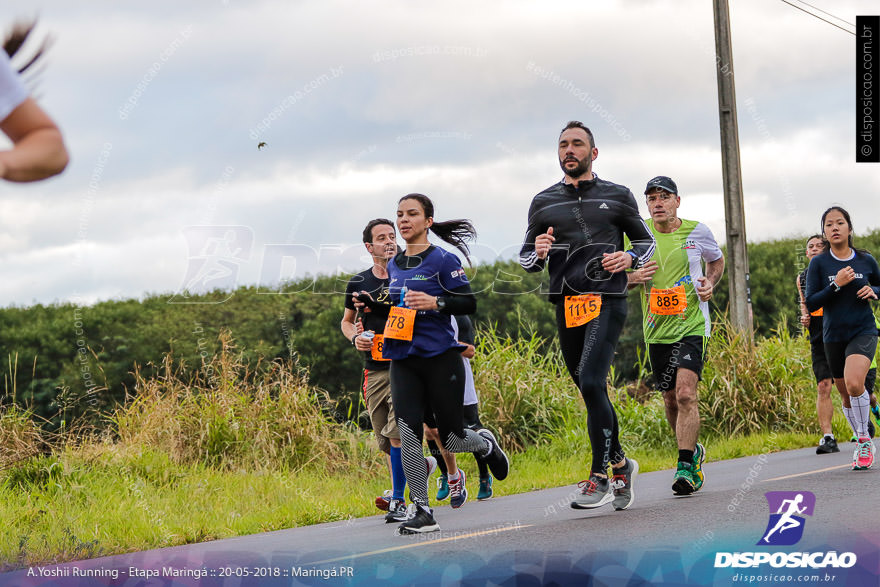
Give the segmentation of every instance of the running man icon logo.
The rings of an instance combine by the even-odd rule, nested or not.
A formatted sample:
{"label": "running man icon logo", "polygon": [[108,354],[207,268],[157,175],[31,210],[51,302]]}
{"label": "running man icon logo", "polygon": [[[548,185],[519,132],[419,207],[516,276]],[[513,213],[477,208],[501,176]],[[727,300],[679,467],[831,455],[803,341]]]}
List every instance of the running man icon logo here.
{"label": "running man icon logo", "polygon": [[762,538],[756,545],[770,545],[783,546],[794,545],[802,538],[805,522],[803,515],[813,516],[816,499],[812,492],[804,491],[775,491],[765,493],[769,508],[770,515],[767,527]]}
{"label": "running man icon logo", "polygon": [[188,259],[187,270],[180,290],[168,303],[221,303],[226,300],[206,302],[195,302],[190,300],[191,296],[219,289],[229,291],[236,287],[240,265],[250,259],[254,237],[253,230],[247,226],[189,226],[183,230],[188,246]]}

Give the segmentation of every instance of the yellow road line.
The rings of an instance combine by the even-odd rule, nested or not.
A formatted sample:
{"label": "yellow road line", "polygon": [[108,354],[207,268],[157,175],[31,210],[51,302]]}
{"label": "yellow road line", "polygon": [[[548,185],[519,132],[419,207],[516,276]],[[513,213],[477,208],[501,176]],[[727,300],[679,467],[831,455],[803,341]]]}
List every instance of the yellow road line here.
{"label": "yellow road line", "polygon": [[768,479],[761,481],[766,482],[782,480],[828,471],[850,467],[851,465],[846,464],[806,472],[800,473]]}
{"label": "yellow road line", "polygon": [[487,530],[421,542],[377,550],[314,562],[308,562],[309,565],[319,565],[333,562],[344,561],[397,551],[423,546],[487,535],[502,532],[531,527],[531,523],[527,525],[517,525]]}

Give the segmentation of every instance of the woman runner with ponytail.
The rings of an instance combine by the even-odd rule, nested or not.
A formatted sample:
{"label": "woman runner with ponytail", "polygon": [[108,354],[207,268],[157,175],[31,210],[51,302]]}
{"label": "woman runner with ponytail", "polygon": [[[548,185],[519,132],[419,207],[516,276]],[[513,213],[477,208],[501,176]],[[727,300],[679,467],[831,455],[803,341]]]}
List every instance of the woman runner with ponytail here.
{"label": "woman runner with ponytail", "polygon": [[465,376],[461,353],[464,348],[454,337],[450,316],[470,314],[476,310],[476,300],[457,256],[431,244],[427,238],[430,231],[468,256],[467,242],[475,238],[476,232],[469,220],[435,222],[433,204],[429,198],[421,194],[410,194],[400,199],[397,214],[398,230],[407,247],[388,264],[389,290],[398,307],[392,309],[386,324],[383,356],[392,360],[390,371],[392,402],[395,408],[402,446],[403,465],[409,485],[411,502],[408,519],[399,526],[399,534],[430,532],[440,530],[428,502],[426,469],[422,449],[424,419],[426,411],[433,413],[444,448],[451,452],[477,452],[485,459],[496,479],[506,479],[509,466],[508,459],[489,430],[474,431],[463,427],[463,408]]}

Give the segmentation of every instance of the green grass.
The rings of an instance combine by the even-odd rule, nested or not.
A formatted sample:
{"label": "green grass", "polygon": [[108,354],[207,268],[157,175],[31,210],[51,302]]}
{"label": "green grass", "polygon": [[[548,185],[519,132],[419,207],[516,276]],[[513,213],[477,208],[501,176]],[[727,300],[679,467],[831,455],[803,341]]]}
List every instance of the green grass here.
{"label": "green grass", "polygon": [[[45,457],[9,471],[0,494],[0,518],[6,522],[0,541],[0,569],[64,561],[205,541],[378,514],[372,499],[389,486],[381,456],[374,450],[362,466],[331,474],[315,469],[264,471],[228,470],[199,463],[178,465],[166,454],[148,450],[140,454],[127,455],[107,453],[91,457],[80,451],[69,451],[53,457]],[[584,423],[579,423],[552,440],[513,455],[513,466],[509,479],[494,484],[496,497],[574,483],[584,478],[589,447]],[[711,461],[814,445],[814,436],[785,432],[706,440]],[[645,472],[672,468],[676,457],[674,449],[642,447],[630,451]],[[470,475],[475,490],[477,474],[473,459],[467,455],[460,458],[461,465]]]}
{"label": "green grass", "polygon": [[[389,486],[387,469],[371,435],[327,418],[326,395],[313,388],[295,364],[276,363],[257,372],[249,369],[226,334],[221,336],[221,352],[203,365],[198,375],[184,377],[169,356],[159,377],[139,381],[128,403],[105,417],[109,427],[102,433],[70,425],[60,434],[47,436],[29,413],[12,407],[0,408],[0,517],[5,525],[0,537],[0,570],[185,544],[378,514],[372,501]],[[498,496],[574,484],[587,476],[589,445],[583,403],[555,351],[536,338],[512,340],[481,331],[475,370],[483,421],[499,433],[502,444],[513,453],[511,476],[493,487]],[[700,394],[702,437],[711,461],[815,445],[819,437],[815,419],[815,386],[808,368],[809,344],[784,334],[760,342],[751,350],[721,330],[712,343]],[[674,437],[666,421],[662,399],[642,382],[608,389],[617,409],[624,449],[640,462],[642,472],[671,469],[677,457]],[[835,408],[834,431],[846,441],[848,426]],[[459,459],[476,488],[476,467],[471,456]]]}
{"label": "green grass", "polygon": [[[381,462],[378,456],[363,469],[340,475],[309,469],[298,471],[232,471],[199,464],[175,465],[167,455],[150,451],[128,457],[106,454],[93,459],[73,451],[27,465],[27,470],[12,469],[0,494],[0,517],[6,522],[0,541],[0,568],[92,557],[230,537],[373,514],[372,498],[383,489]],[[48,468],[52,473],[33,473]]]}

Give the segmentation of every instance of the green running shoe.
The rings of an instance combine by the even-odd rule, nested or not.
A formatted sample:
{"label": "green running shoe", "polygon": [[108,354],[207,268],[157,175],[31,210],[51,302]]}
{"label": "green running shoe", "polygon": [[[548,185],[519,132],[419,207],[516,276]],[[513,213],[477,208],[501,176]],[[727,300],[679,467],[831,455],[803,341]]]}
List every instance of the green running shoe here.
{"label": "green running shoe", "polygon": [[702,471],[702,465],[705,459],[706,452],[704,446],[698,442],[695,447],[693,465],[693,469],[694,491],[698,491],[702,487],[704,480],[704,475]]}
{"label": "green running shoe", "polygon": [[492,483],[492,479],[491,475],[486,477],[480,477],[479,491],[477,495],[477,500],[487,500],[493,496]]}
{"label": "green running shoe", "polygon": [[674,476],[674,480],[672,485],[672,489],[675,495],[689,495],[696,491],[696,482],[692,464],[679,461],[677,470]]}
{"label": "green running shoe", "polygon": [[450,493],[450,489],[448,485],[448,479],[447,474],[441,474],[437,480],[438,492],[437,490],[436,499],[438,501],[442,501],[448,498]]}

